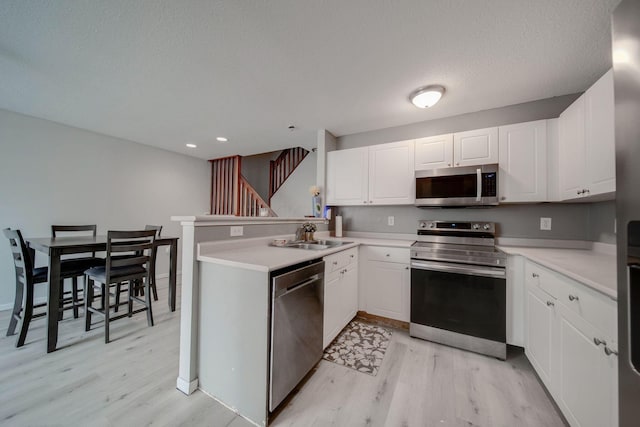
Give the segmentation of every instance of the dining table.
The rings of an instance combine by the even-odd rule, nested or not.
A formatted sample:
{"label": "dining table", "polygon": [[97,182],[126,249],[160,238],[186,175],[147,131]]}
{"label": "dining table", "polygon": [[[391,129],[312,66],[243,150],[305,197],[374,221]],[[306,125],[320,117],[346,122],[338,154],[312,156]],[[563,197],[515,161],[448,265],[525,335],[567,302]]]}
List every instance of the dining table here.
{"label": "dining table", "polygon": [[[61,257],[64,255],[106,251],[107,241],[107,235],[98,235],[96,236],[75,236],[30,238],[26,239],[27,245],[33,250],[47,254],[49,258],[48,269],[48,281],[49,285],[47,311],[47,353],[55,351],[57,347],[58,334],[59,306],[58,302],[61,289],[60,271]],[[176,305],[177,247],[178,237],[162,236],[155,238],[154,247],[170,246],[169,284],[168,303],[171,311],[175,311]]]}

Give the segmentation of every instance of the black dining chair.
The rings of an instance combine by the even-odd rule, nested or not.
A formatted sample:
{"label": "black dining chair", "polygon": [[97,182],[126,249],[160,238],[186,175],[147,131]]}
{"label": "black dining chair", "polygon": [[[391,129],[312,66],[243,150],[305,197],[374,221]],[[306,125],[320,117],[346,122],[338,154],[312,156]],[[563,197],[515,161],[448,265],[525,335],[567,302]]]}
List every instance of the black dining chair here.
{"label": "black dining chair", "polygon": [[[154,301],[158,301],[157,289],[156,284],[156,268],[155,261],[157,258],[157,247],[154,246],[153,252],[153,257],[154,261],[151,265],[150,278],[150,286],[153,293]],[[158,239],[161,237],[162,225],[146,225],[144,230],[155,230],[156,232],[155,238]]]}
{"label": "black dining chair", "polygon": [[[63,270],[65,274],[61,274],[61,279],[72,279],[71,298],[64,297],[63,303],[71,302],[71,305],[66,306],[60,312],[60,320],[62,319],[64,310],[69,309],[73,309],[73,315],[75,319],[79,317],[78,308],[83,305],[83,301],[79,297],[79,293],[81,289],[78,285],[78,277],[84,277],[84,271],[92,267],[104,265],[105,260],[96,256],[96,252],[90,252],[86,256],[67,258],[62,259],[61,262],[64,266]],[[51,234],[54,239],[58,237],[70,236],[77,237],[78,234],[96,237],[97,231],[97,226],[94,224],[90,225],[51,225]],[[60,287],[63,289],[63,282]]]}
{"label": "black dining chair", "polygon": [[[153,326],[152,306],[149,289],[151,265],[154,261],[154,250],[155,230],[142,230],[138,231],[109,231],[107,235],[106,262],[104,266],[89,268],[85,273],[85,330],[89,332],[91,325],[91,318],[94,313],[104,317],[105,337],[105,344],[110,342],[109,334],[110,322],[125,317],[130,317],[136,312],[146,311],[148,325]],[[119,304],[119,285],[128,281],[128,308],[127,313],[112,316],[110,312],[112,307],[111,296],[116,296],[118,300],[113,306],[114,310]],[[101,308],[93,307],[95,289],[101,289],[103,303]],[[144,287],[145,300],[134,295],[135,286]],[[133,310],[133,302],[142,304],[143,308]],[[115,293],[109,291],[115,287]]]}
{"label": "black dining chair", "polygon": [[48,279],[48,267],[33,268],[33,255],[28,248],[25,243],[20,230],[12,230],[7,228],[2,231],[9,240],[12,255],[15,269],[16,286],[14,304],[8,329],[6,336],[14,335],[19,321],[21,321],[20,331],[16,343],[16,347],[22,347],[24,344],[31,319],[46,316],[46,310],[40,313],[34,314],[34,308],[46,307],[46,303],[34,304],[34,299],[35,285],[41,283],[46,283]]}

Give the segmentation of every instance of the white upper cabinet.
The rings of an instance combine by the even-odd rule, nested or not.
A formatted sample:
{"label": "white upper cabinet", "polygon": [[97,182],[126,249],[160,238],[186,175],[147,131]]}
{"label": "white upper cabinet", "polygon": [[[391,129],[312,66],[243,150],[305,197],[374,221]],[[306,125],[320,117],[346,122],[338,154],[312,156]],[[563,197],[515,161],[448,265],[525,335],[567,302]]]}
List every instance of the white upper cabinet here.
{"label": "white upper cabinet", "polygon": [[457,133],[453,134],[454,142],[454,148],[453,152],[454,166],[459,167],[498,163],[498,127],[481,129]]}
{"label": "white upper cabinet", "polygon": [[415,170],[423,170],[453,167],[453,134],[441,135],[417,139],[415,141]]}
{"label": "white upper cabinet", "polygon": [[386,205],[413,204],[415,200],[414,155],[414,141],[410,140],[353,149],[333,151],[327,154],[327,205],[364,205],[375,204]]}
{"label": "white upper cabinet", "polygon": [[538,202],[547,200],[547,120],[536,121],[499,127],[499,190],[500,202]]}
{"label": "white upper cabinet", "polygon": [[559,126],[559,159],[560,197],[565,200],[601,195],[605,194],[612,195],[615,190],[615,145],[614,120],[613,75],[611,69],[560,115]]}
{"label": "white upper cabinet", "polygon": [[613,70],[609,70],[606,74],[601,77],[594,85],[585,92],[585,135],[587,182],[588,195],[607,193],[615,191],[615,152],[614,93]]}
{"label": "white upper cabinet", "polygon": [[414,155],[414,148],[413,141],[404,141],[400,142],[369,146],[369,204],[412,204],[415,200]]}
{"label": "white upper cabinet", "polygon": [[327,191],[326,195],[327,199],[327,204],[340,205],[361,205],[368,202],[368,147],[327,152]]}

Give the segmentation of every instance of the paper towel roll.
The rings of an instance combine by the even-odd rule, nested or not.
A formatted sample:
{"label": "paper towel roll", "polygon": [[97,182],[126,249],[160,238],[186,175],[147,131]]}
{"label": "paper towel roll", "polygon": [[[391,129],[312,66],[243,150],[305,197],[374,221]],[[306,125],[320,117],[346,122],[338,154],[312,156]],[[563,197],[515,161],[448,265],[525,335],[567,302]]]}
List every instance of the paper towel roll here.
{"label": "paper towel roll", "polygon": [[342,237],[342,216],[339,216],[339,215],[335,217],[335,236],[338,237]]}

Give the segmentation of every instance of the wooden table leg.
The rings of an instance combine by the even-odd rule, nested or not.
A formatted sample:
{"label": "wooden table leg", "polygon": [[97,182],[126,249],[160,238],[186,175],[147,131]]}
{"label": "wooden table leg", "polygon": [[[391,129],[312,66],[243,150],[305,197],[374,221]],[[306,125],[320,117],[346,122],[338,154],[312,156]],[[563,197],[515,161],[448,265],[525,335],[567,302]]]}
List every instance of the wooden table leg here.
{"label": "wooden table leg", "polygon": [[47,354],[56,350],[58,334],[59,299],[60,289],[60,253],[54,249],[51,249],[49,255],[49,275],[48,279],[49,285],[49,290],[47,308]]}
{"label": "wooden table leg", "polygon": [[176,293],[177,259],[177,240],[173,240],[171,244],[170,249],[170,260],[169,283],[169,307],[172,312],[176,310]]}

